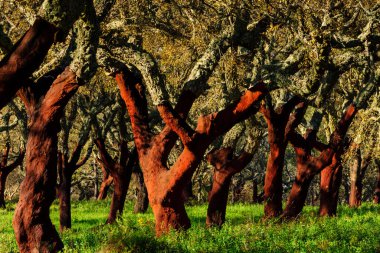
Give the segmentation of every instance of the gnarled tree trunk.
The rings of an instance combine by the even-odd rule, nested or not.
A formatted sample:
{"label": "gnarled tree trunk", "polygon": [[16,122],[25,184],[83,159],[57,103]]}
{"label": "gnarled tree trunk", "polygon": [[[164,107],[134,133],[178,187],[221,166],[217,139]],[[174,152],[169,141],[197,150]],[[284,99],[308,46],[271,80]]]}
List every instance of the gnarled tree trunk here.
{"label": "gnarled tree trunk", "polygon": [[103,176],[102,177],[102,184],[101,182],[99,193],[97,197],[98,200],[104,200],[107,196],[108,191],[113,182],[113,179],[109,172],[103,165],[99,159],[97,159],[98,163],[100,164]]}
{"label": "gnarled tree trunk", "polygon": [[[294,97],[287,102],[287,103],[276,110],[273,109],[270,101],[267,101],[266,105],[267,107],[262,106],[260,110],[263,114],[268,126],[268,141],[270,148],[265,176],[264,191],[264,199],[265,203],[264,212],[266,218],[277,217],[282,213],[282,195],[283,193],[282,178],[284,162],[286,148],[288,143],[288,136],[291,130],[293,130],[300,122],[305,112],[306,105],[302,103],[298,97]],[[290,115],[293,110],[298,104],[299,106],[298,110],[291,116]]]}
{"label": "gnarled tree trunk", "polygon": [[14,214],[13,224],[18,245],[21,252],[57,252],[63,248],[63,244],[56,230],[49,217],[49,208],[55,198],[55,190],[57,175],[57,148],[59,125],[59,121],[64,108],[71,96],[75,93],[79,86],[77,82],[76,75],[68,68],[58,76],[48,90],[41,84],[36,84],[24,89],[20,92],[20,96],[25,104],[29,115],[29,129],[26,158],[26,176],[20,188],[20,199]]}
{"label": "gnarled tree trunk", "polygon": [[[353,119],[357,112],[357,107],[353,104],[351,104],[343,115],[335,130],[330,137],[329,145],[325,145],[316,141],[316,130],[308,130],[304,137],[301,136],[293,131],[290,136],[290,140],[295,150],[297,166],[297,174],[290,193],[288,199],[286,207],[281,217],[283,219],[292,219],[298,217],[304,206],[310,184],[315,175],[316,175],[332,163],[336,162],[344,150],[344,137]],[[311,149],[316,148],[322,153],[317,157],[313,157],[311,154]]]}
{"label": "gnarled tree trunk", "polygon": [[[121,95],[127,106],[128,112],[131,120],[135,143],[138,152],[140,164],[144,175],[144,179],[148,192],[149,199],[156,221],[156,234],[159,235],[171,229],[186,229],[190,227],[190,221],[184,208],[183,190],[190,181],[207,148],[215,138],[229,130],[232,126],[248,117],[258,110],[256,102],[260,101],[266,92],[265,86],[260,84],[246,91],[239,101],[219,112],[199,118],[196,130],[191,129],[182,118],[187,115],[197,95],[188,90],[182,92],[175,111],[167,102],[163,102],[158,105],[158,110],[167,126],[155,137],[149,128],[147,112],[147,105],[141,80],[125,69],[116,73],[116,79]],[[178,134],[185,148],[169,171],[166,165],[167,157],[176,139]]]}
{"label": "gnarled tree trunk", "polygon": [[233,175],[240,172],[252,159],[253,155],[248,153],[243,152],[239,157],[234,157],[232,148],[224,148],[219,150],[213,151],[208,154],[206,158],[209,163],[215,167],[213,177],[213,181],[212,188],[208,195],[209,206],[208,204],[206,223],[207,227],[216,226],[220,228],[225,221],[225,218],[229,188],[231,181]]}

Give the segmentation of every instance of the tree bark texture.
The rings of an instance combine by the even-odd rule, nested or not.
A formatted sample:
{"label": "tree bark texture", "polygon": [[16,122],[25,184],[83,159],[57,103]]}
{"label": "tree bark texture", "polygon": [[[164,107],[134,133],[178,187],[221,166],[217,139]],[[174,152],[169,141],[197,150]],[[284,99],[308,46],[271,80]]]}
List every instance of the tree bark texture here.
{"label": "tree bark texture", "polygon": [[208,195],[208,201],[209,203],[207,211],[206,226],[210,227],[214,226],[221,227],[225,220],[226,209],[227,205],[228,195],[229,188],[231,181],[233,175],[240,172],[252,159],[253,155],[248,153],[244,152],[238,157],[233,157],[233,150],[230,148],[222,148],[222,149],[210,152],[206,158],[209,163],[214,166],[215,170],[214,171],[212,188]]}
{"label": "tree bark texture", "polygon": [[57,252],[63,248],[63,244],[56,230],[49,217],[49,208],[55,198],[55,190],[57,175],[57,148],[59,125],[59,120],[63,113],[64,108],[70,98],[76,91],[79,87],[76,76],[68,67],[54,81],[50,87],[42,84],[36,84],[20,90],[19,94],[27,109],[30,118],[26,158],[26,176],[20,187],[20,198],[16,208],[13,223],[15,233],[20,252]]}
{"label": "tree bark texture", "polygon": [[[207,148],[215,138],[229,130],[232,126],[258,111],[257,102],[261,100],[266,92],[265,86],[260,84],[246,91],[239,101],[219,112],[198,118],[198,125],[195,130],[191,129],[183,119],[187,115],[196,96],[188,90],[179,97],[184,99],[179,101],[175,109],[171,108],[170,104],[164,103],[157,106],[160,114],[166,125],[160,134],[154,135],[149,127],[147,104],[141,79],[135,76],[126,69],[116,72],[116,79],[122,97],[126,104],[132,125],[132,129],[141,167],[148,192],[149,201],[156,219],[156,232],[158,236],[172,229],[186,229],[190,227],[190,221],[184,207],[183,191],[191,179]],[[169,171],[166,164],[167,157],[178,135],[185,148]]]}
{"label": "tree bark texture", "polygon": [[[300,122],[305,112],[306,107],[305,103],[301,102],[299,97],[294,97],[285,104],[275,110],[273,108],[270,100],[266,102],[266,106],[261,106],[260,110],[263,114],[268,126],[268,141],[270,148],[265,176],[264,191],[264,199],[265,203],[264,212],[266,218],[277,217],[282,213],[282,195],[283,193],[282,178],[284,162],[286,148],[288,143],[288,136],[291,130],[293,130]],[[298,106],[296,112],[291,115],[291,111]]]}

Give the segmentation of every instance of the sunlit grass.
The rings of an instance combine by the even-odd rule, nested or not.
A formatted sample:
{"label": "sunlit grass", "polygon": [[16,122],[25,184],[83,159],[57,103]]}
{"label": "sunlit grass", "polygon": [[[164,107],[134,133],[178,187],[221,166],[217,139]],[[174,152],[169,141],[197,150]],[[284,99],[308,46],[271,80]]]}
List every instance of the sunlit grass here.
{"label": "sunlit grass", "polygon": [[[227,221],[222,229],[205,229],[205,223],[206,205],[189,206],[187,210],[192,222],[192,228],[185,232],[177,233],[173,232],[160,238],[154,237],[154,219],[150,211],[146,214],[132,214],[132,203],[127,203],[123,218],[116,225],[104,225],[109,207],[109,201],[83,201],[74,203],[72,207],[73,229],[64,232],[62,236],[65,246],[65,252],[225,252],[351,252],[380,252],[380,207],[370,204],[364,204],[361,208],[354,210],[344,207],[339,207],[339,214],[337,218],[318,218],[316,207],[306,207],[299,220],[286,223],[279,223],[275,220],[262,220],[263,206],[243,204],[229,205],[227,211]],[[12,219],[15,203],[10,203],[8,209],[0,211],[0,252],[17,252],[12,226]],[[56,202],[51,209],[53,222],[58,228],[58,208]]]}

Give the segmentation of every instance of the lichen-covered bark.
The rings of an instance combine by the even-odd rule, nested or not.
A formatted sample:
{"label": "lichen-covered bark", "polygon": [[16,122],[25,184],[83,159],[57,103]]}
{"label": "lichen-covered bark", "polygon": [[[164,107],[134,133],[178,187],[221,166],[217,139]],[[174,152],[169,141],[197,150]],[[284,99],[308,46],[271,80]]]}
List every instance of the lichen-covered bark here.
{"label": "lichen-covered bark", "polygon": [[28,109],[30,119],[26,158],[26,176],[20,188],[20,199],[15,211],[13,225],[20,252],[56,252],[62,249],[63,245],[56,230],[49,217],[49,208],[55,198],[55,187],[57,175],[57,137],[59,126],[59,120],[63,113],[63,109],[72,95],[75,93],[79,86],[75,75],[68,68],[56,78],[50,88],[46,91],[36,90],[41,88],[39,84],[24,89],[20,92],[20,96]]}
{"label": "lichen-covered bark", "polygon": [[231,181],[233,175],[240,172],[252,159],[253,155],[248,153],[243,152],[239,157],[234,157],[232,148],[222,148],[222,149],[211,152],[206,156],[208,162],[215,167],[213,177],[213,181],[212,188],[208,195],[208,199],[209,205],[208,204],[206,223],[207,227],[216,226],[220,228],[225,221],[226,208],[227,206],[228,192]]}

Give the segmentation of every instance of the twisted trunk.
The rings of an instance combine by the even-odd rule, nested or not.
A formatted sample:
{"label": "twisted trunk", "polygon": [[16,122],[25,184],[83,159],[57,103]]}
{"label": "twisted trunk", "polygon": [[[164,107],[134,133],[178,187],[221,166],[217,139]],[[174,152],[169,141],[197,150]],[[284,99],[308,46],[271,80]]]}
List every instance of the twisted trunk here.
{"label": "twisted trunk", "polygon": [[67,173],[60,179],[61,181],[58,190],[59,191],[59,195],[60,219],[60,230],[61,232],[66,229],[71,228],[71,191],[72,175],[71,173]]}
{"label": "twisted trunk", "polygon": [[97,197],[98,200],[104,200],[107,196],[108,191],[113,182],[113,179],[109,172],[109,171],[106,170],[102,164],[98,161],[101,167],[102,173],[103,174],[102,181],[100,188],[99,193]]}
{"label": "twisted trunk", "polygon": [[13,225],[20,252],[57,252],[63,248],[63,244],[56,230],[49,217],[49,208],[55,198],[55,191],[57,175],[57,151],[59,123],[63,110],[69,99],[76,91],[79,88],[76,80],[76,75],[67,68],[62,74],[58,76],[54,82],[48,90],[41,94],[41,91],[36,89],[47,88],[37,84],[24,90],[19,94],[28,109],[30,120],[29,126],[30,130],[28,135],[26,159],[26,176],[20,187],[20,196],[13,220]]}

